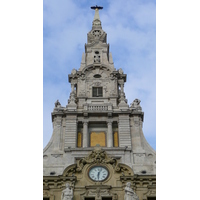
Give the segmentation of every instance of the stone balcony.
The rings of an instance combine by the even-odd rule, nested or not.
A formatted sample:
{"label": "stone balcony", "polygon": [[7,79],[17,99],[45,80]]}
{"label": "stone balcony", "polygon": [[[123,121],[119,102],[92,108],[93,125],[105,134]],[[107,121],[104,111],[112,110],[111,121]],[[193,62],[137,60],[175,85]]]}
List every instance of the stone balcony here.
{"label": "stone balcony", "polygon": [[89,112],[112,112],[113,108],[112,109],[112,104],[108,103],[103,103],[105,104],[85,104],[83,105],[84,109],[82,110]]}

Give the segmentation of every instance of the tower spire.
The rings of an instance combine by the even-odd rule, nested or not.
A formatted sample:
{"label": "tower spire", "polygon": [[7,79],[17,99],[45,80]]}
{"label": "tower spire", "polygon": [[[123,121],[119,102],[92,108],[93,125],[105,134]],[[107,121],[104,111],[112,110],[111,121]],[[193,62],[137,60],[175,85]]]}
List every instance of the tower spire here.
{"label": "tower spire", "polygon": [[95,10],[95,13],[93,23],[93,27],[96,26],[94,27],[100,26],[101,28],[101,23],[99,15],[99,10],[103,9],[103,7],[99,6],[95,5],[97,6],[92,6],[91,9]]}

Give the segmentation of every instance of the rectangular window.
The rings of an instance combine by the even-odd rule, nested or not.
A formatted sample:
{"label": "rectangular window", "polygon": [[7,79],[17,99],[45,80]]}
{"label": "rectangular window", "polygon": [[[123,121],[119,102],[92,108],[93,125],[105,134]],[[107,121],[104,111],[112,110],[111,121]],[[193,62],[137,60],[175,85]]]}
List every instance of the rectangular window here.
{"label": "rectangular window", "polygon": [[80,132],[78,132],[77,137],[77,146],[78,148],[82,147],[82,133]]}
{"label": "rectangular window", "polygon": [[93,87],[92,90],[93,88],[92,95],[94,97],[103,97],[103,91],[102,87]]}
{"label": "rectangular window", "polygon": [[118,132],[116,130],[113,134],[113,146],[115,147],[119,147],[118,134]]}
{"label": "rectangular window", "polygon": [[43,198],[43,200],[49,200],[49,198]]}
{"label": "rectangular window", "polygon": [[105,132],[91,132],[90,135],[90,147],[101,146],[101,147],[105,147],[106,145],[106,137]]}

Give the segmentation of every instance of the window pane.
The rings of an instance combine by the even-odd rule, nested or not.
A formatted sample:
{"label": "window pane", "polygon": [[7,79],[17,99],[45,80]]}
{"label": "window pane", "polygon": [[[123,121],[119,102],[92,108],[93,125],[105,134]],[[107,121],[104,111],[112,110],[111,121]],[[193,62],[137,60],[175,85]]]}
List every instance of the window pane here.
{"label": "window pane", "polygon": [[97,94],[100,98],[101,97],[103,96],[102,91],[102,87],[98,87],[100,88],[97,88]]}
{"label": "window pane", "polygon": [[102,87],[93,87],[93,89],[92,93],[93,97],[102,97],[103,95],[103,91]]}
{"label": "window pane", "polygon": [[93,87],[93,97],[96,97],[97,95],[97,87]]}

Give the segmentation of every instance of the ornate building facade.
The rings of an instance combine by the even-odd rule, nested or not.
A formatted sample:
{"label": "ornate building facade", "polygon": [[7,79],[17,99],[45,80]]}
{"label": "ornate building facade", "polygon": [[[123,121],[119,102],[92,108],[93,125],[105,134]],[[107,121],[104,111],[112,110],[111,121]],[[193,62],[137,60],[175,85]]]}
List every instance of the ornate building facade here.
{"label": "ornate building facade", "polygon": [[65,200],[69,199],[78,200],[131,200],[135,199],[144,200],[152,200],[156,199],[156,153],[147,142],[142,132],[143,118],[144,114],[140,105],[140,99],[135,99],[130,106],[127,103],[124,90],[124,86],[127,76],[122,69],[116,69],[113,62],[112,55],[109,51],[109,45],[107,42],[107,33],[103,31],[99,15],[99,11],[101,7],[96,6],[94,18],[92,25],[92,29],[87,35],[87,44],[85,44],[85,53],[83,53],[80,67],[77,71],[75,68],[68,77],[71,85],[71,91],[67,106],[63,107],[57,100],[52,114],[53,134],[43,153],[43,200]]}

